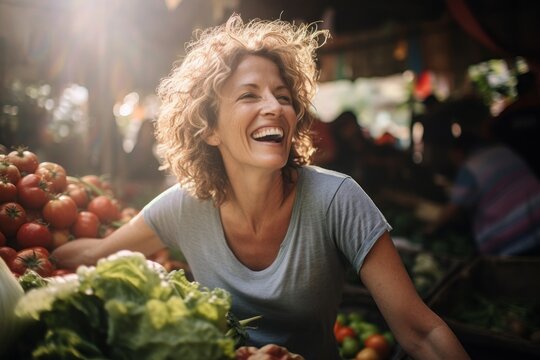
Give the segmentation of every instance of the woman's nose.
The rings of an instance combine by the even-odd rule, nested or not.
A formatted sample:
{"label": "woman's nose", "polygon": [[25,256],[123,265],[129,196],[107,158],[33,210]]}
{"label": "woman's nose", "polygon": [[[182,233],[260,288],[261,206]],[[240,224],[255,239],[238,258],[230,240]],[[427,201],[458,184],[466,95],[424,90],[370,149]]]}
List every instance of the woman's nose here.
{"label": "woman's nose", "polygon": [[265,115],[278,115],[280,114],[282,110],[282,106],[273,94],[264,97],[263,100],[262,109],[262,113]]}

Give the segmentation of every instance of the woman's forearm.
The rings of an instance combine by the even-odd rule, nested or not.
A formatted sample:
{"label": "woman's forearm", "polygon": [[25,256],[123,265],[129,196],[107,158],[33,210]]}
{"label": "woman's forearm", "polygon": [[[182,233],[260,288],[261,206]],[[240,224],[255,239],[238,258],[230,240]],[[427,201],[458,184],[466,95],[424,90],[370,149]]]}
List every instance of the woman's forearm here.
{"label": "woman's forearm", "polygon": [[98,246],[101,239],[94,239],[86,238],[84,239],[77,239],[69,242],[55,249],[52,254],[52,257],[59,268],[74,269],[81,265],[93,265],[97,262],[98,258],[94,255],[92,250]]}
{"label": "woman's forearm", "polygon": [[446,324],[442,322],[442,324],[434,328],[419,342],[414,345],[410,348],[405,348],[406,352],[415,359],[444,359],[453,360],[470,359],[470,358],[457,338]]}

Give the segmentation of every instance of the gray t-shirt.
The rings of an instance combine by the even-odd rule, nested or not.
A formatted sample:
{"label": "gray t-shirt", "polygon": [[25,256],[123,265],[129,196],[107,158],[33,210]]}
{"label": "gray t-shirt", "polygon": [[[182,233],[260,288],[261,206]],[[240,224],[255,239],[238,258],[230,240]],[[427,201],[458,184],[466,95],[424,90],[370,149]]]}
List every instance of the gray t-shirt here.
{"label": "gray t-shirt", "polygon": [[257,328],[249,331],[251,345],[259,347],[269,343],[279,344],[309,359],[340,359],[333,334],[333,326],[342,294],[346,261],[359,271],[367,254],[377,239],[391,228],[373,202],[355,181],[348,176],[313,166],[300,167],[296,195],[289,227],[276,258],[268,268],[260,271],[252,271],[239,262],[227,244],[223,231],[219,211],[211,201],[194,199],[177,184],[166,190],[146,206],[143,210],[144,219],[168,247],[180,249],[188,262],[196,281],[209,288],[219,287],[228,290],[232,296],[232,310],[239,319],[262,315],[262,319],[257,322]]}

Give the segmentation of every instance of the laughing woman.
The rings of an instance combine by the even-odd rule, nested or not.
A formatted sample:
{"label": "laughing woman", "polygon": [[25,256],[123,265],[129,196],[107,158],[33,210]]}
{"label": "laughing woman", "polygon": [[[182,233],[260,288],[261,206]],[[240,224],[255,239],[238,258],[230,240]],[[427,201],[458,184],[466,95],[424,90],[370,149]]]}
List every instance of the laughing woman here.
{"label": "laughing woman", "polygon": [[401,346],[412,356],[419,359],[467,359],[466,353],[446,324],[422,302],[410,280],[389,235],[390,226],[375,205],[358,184],[348,176],[309,165],[314,150],[308,133],[312,119],[309,110],[317,79],[315,52],[329,36],[326,31],[303,25],[297,26],[280,20],[244,22],[235,14],[224,25],[201,32],[188,47],[186,56],[161,83],[157,91],[163,104],[156,125],[156,135],[163,164],[179,181],[149,203],[133,220],[103,240],[78,239],[59,248],[52,254],[64,268],[92,263],[123,248],[149,255],[164,247],[180,249],[185,256],[197,281],[208,288],[220,287],[229,291],[233,299],[233,311],[240,319],[262,314],[256,330],[250,330],[250,347],[242,350],[256,358],[292,359],[301,356],[307,359],[339,359],[338,348],[332,331],[341,298],[346,266],[352,264],[367,287]]}

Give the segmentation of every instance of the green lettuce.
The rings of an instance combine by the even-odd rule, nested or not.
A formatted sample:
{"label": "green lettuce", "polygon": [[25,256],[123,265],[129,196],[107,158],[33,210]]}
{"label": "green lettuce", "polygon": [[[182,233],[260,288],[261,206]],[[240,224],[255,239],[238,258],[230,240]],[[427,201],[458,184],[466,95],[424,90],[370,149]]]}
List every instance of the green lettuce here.
{"label": "green lettuce", "polygon": [[231,298],[228,292],[219,288],[211,290],[187,279],[182,269],[168,273],[159,264],[149,261],[140,253],[122,251],[100,261],[94,266],[80,266],[74,276],[62,281],[51,281],[46,286],[28,291],[19,302],[16,308],[16,315],[26,321],[27,329],[19,342],[20,346],[16,350],[21,358],[46,359],[198,359],[234,359],[235,339],[227,335],[229,324],[227,320],[231,305]]}

